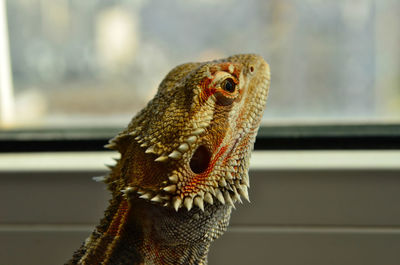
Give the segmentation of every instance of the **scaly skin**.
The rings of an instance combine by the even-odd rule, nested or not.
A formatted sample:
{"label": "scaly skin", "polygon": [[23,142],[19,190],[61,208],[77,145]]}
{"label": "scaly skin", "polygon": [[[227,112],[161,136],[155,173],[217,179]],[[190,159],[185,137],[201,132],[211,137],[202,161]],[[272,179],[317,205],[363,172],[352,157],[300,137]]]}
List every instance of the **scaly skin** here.
{"label": "scaly skin", "polygon": [[110,141],[107,147],[120,151],[121,158],[105,180],[112,195],[110,204],[100,224],[67,264],[207,264],[207,256],[211,242],[223,234],[229,223],[231,210],[237,200],[241,202],[241,196],[248,200],[249,177],[248,172],[250,155],[265,105],[270,81],[269,66],[260,56],[247,54],[231,56],[225,59],[203,63],[189,63],[178,66],[169,72],[160,85],[156,95],[141,112],[136,115],[126,129]]}

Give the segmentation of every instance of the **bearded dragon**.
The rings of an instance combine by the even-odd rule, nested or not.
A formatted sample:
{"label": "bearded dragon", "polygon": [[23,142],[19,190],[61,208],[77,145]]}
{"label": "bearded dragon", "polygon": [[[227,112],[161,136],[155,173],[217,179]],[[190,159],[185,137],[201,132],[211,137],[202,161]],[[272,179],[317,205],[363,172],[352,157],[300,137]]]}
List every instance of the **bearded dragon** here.
{"label": "bearded dragon", "polygon": [[208,62],[182,64],[171,70],[160,84],[157,93],[147,106],[134,117],[126,129],[113,138],[106,147],[116,150],[122,155],[116,165],[111,167],[111,172],[104,180],[112,194],[112,198],[103,218],[90,236],[74,254],[69,264],[206,264],[211,242],[223,234],[227,228],[234,203],[248,198],[249,177],[248,173],[250,156],[266,102],[270,81],[269,66],[261,56],[250,54],[243,54]]}

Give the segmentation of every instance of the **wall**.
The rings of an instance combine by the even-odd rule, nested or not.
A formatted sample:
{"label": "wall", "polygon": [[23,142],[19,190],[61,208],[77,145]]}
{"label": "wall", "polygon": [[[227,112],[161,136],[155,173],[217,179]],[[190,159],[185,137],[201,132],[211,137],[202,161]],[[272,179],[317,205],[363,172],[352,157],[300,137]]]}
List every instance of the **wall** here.
{"label": "wall", "polygon": [[[358,265],[398,265],[400,260],[400,169],[395,167],[387,169],[378,167],[367,168],[340,168],[296,169],[287,165],[290,169],[255,166],[250,173],[251,181],[250,198],[252,202],[239,205],[232,215],[231,225],[225,235],[213,243],[209,257],[209,264],[264,264],[285,265],[292,264],[319,265],[323,264]],[[93,181],[92,176],[102,175],[105,171],[92,169],[66,170],[19,170],[16,162],[14,171],[0,165],[0,265],[38,264],[63,264],[88,235],[103,213],[109,197],[104,185]]]}

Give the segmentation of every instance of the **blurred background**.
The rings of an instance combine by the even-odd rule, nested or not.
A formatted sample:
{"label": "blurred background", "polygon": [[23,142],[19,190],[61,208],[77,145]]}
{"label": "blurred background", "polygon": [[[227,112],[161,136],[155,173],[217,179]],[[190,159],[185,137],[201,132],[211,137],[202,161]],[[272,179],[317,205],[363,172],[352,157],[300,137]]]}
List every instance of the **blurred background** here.
{"label": "blurred background", "polygon": [[400,122],[400,11],[400,2],[395,0],[353,0],[333,1],[311,0],[252,0],[188,1],[178,0],[164,1],[48,0],[2,0],[6,6],[2,21],[1,42],[10,45],[2,52],[0,68],[7,68],[7,54],[9,50],[10,76],[3,72],[3,81],[8,78],[10,82],[2,82],[1,123],[2,128],[86,127],[125,126],[136,112],[142,108],[155,93],[158,85],[170,69],[176,65],[190,61],[201,61],[224,57],[237,53],[259,53],[270,63],[272,72],[272,85],[264,121],[271,123],[313,123]]}
{"label": "blurred background", "polygon": [[245,0],[128,0],[0,0],[0,264],[14,265],[29,264],[54,265],[67,261],[101,218],[111,196],[102,183],[94,183],[91,177],[109,174],[104,164],[114,164],[112,157],[119,157],[116,152],[105,152],[102,146],[114,135],[154,96],[158,85],[171,68],[182,63],[220,58],[239,53],[259,53],[271,64],[272,83],[262,128],[259,133],[250,165],[251,188],[250,192],[251,204],[245,203],[233,212],[229,228],[225,235],[213,243],[209,257],[209,264],[340,265],[399,265],[400,255],[400,0]]}

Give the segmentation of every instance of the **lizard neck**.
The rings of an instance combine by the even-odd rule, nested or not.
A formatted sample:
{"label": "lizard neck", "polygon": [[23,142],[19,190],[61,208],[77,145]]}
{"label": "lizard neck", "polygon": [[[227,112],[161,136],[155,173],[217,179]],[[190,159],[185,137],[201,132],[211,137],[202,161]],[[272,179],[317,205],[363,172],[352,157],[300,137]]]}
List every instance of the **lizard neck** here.
{"label": "lizard neck", "polygon": [[102,223],[98,226],[84,245],[75,254],[74,258],[69,264],[111,264],[153,264],[157,265],[166,264],[207,264],[207,255],[211,242],[223,234],[229,223],[231,207],[220,204],[206,205],[204,212],[197,208],[188,211],[182,208],[177,212],[172,209],[153,204],[145,200],[137,198],[131,198],[129,202],[122,196],[119,201],[114,199],[107,211]]}

